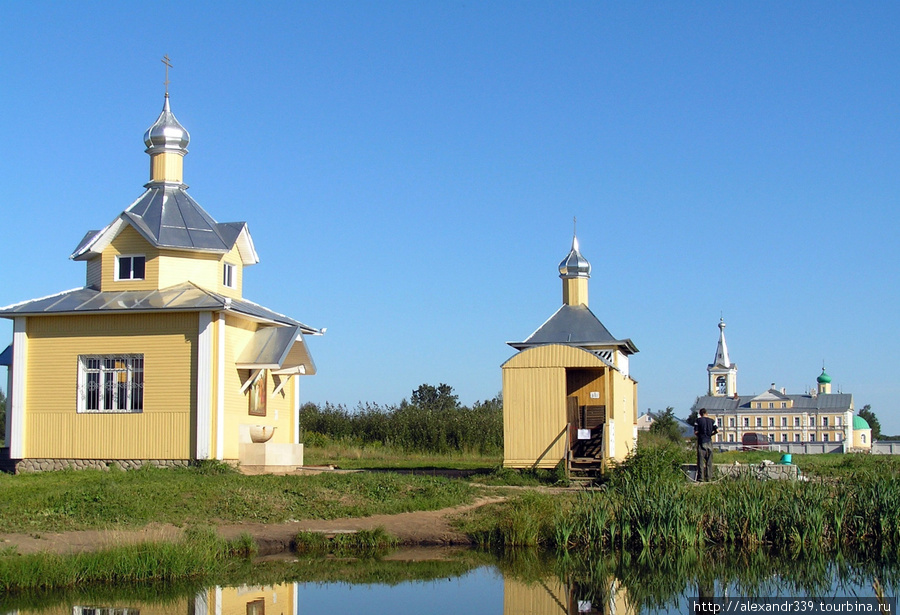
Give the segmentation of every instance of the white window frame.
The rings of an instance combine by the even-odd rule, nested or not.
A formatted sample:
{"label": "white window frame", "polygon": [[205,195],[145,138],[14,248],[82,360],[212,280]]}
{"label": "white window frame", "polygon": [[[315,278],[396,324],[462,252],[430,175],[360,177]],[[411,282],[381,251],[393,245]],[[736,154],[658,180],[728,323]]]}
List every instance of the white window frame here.
{"label": "white window frame", "polygon": [[237,273],[235,264],[224,263],[223,272],[223,285],[228,288],[236,289],[236,275]]}
{"label": "white window frame", "polygon": [[[146,272],[147,260],[145,255],[141,254],[121,254],[116,256],[114,279],[116,281],[140,281],[146,279]],[[142,277],[134,277],[134,258],[139,258],[143,259],[144,265],[144,273]],[[130,277],[120,277],[120,264],[123,259],[131,259],[130,270]]]}
{"label": "white window frame", "polygon": [[131,414],[144,412],[144,358],[142,354],[112,354],[108,355],[78,355],[78,382],[77,413],[122,413]]}

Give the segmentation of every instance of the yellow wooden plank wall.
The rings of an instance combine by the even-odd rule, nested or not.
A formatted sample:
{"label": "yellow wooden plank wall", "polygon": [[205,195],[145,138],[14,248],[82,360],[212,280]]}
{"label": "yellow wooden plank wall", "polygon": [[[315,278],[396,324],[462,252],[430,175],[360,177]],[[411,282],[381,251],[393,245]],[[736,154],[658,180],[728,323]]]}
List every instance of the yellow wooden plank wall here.
{"label": "yellow wooden plank wall", "polygon": [[[566,380],[564,368],[551,367],[547,368],[503,368],[504,443],[504,467],[531,467],[566,426]],[[554,467],[565,455],[566,437],[562,436],[539,463],[539,467]]]}
{"label": "yellow wooden plank wall", "polygon": [[[102,275],[101,290],[150,290],[159,288],[159,251],[153,247],[131,226],[126,226],[102,253]],[[123,254],[128,255],[144,255],[146,259],[145,279],[136,281],[115,281],[116,269],[116,257]]]}
{"label": "yellow wooden plank wall", "polygon": [[[196,404],[196,365],[193,357],[198,335],[198,313],[145,314],[29,317],[28,322],[29,350],[27,360],[26,389],[25,458],[190,459],[192,447],[191,413]],[[77,396],[78,356],[86,354],[118,354],[144,354],[144,411],[139,414],[113,414],[77,413]]]}
{"label": "yellow wooden plank wall", "polygon": [[99,290],[102,284],[102,257],[98,256],[87,262],[86,283],[87,287]]}
{"label": "yellow wooden plank wall", "polygon": [[503,611],[504,615],[533,615],[564,614],[578,611],[570,610],[570,600],[567,587],[556,577],[548,577],[540,582],[528,583],[505,577],[504,586]]}
{"label": "yellow wooden plank wall", "polygon": [[[174,251],[160,251],[159,279],[160,289],[186,282],[191,282],[201,287],[221,294],[228,297],[241,298],[242,280],[242,263],[236,247],[226,255],[206,253],[193,253]],[[226,262],[235,266],[235,289],[224,286],[224,266]]]}
{"label": "yellow wooden plank wall", "polygon": [[[617,371],[609,368],[595,355],[582,349],[561,345],[548,345],[525,350],[514,356],[503,365],[504,437],[504,466],[509,467],[531,467],[565,426],[567,421],[565,399],[567,394],[577,394],[580,405],[593,404],[606,405],[607,421],[614,420],[615,458],[622,459],[634,449],[633,428],[636,418],[636,382]],[[561,438],[541,460],[538,467],[554,467],[565,454],[565,438]],[[595,390],[600,392],[600,400],[591,399],[589,393]],[[570,374],[567,387],[567,368]]]}
{"label": "yellow wooden plank wall", "polygon": [[553,344],[531,348],[518,353],[508,360],[502,367],[506,368],[553,367],[580,368],[601,368],[606,366],[599,358],[586,350],[570,346]]}
{"label": "yellow wooden plank wall", "polygon": [[634,428],[637,418],[637,383],[629,377],[624,376],[619,372],[610,369],[611,393],[611,400],[616,408],[615,455],[616,460],[624,460],[634,449]]}
{"label": "yellow wooden plank wall", "polygon": [[221,273],[220,254],[200,253],[192,253],[167,250],[160,252],[159,261],[159,287],[164,288],[189,281],[203,288],[215,291],[219,290]]}

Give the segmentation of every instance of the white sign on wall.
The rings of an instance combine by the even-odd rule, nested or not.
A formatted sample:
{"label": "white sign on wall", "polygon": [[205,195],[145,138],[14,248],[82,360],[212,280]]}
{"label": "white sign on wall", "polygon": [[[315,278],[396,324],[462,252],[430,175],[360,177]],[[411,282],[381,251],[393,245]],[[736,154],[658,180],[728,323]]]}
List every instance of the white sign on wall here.
{"label": "white sign on wall", "polygon": [[600,395],[598,391],[591,391],[590,394],[590,398],[593,399],[599,399],[600,397]]}

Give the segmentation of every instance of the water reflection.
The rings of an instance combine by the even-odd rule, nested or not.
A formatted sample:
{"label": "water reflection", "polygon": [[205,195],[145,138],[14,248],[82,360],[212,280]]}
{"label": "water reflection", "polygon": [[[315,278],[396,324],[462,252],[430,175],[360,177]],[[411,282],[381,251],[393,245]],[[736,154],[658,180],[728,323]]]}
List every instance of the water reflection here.
{"label": "water reflection", "polygon": [[602,614],[620,615],[689,613],[690,598],[700,598],[710,604],[722,604],[726,598],[744,596],[874,597],[879,593],[895,597],[900,571],[895,559],[859,554],[775,553],[759,550],[750,552],[659,553],[621,554],[587,557],[555,557],[531,551],[508,552],[492,558],[485,553],[465,552],[437,561],[358,560],[317,560],[255,563],[244,570],[229,573],[246,582],[223,582],[212,587],[150,588],[102,588],[56,596],[0,596],[0,612],[21,615],[297,615],[334,612],[435,614],[451,613],[519,615]]}

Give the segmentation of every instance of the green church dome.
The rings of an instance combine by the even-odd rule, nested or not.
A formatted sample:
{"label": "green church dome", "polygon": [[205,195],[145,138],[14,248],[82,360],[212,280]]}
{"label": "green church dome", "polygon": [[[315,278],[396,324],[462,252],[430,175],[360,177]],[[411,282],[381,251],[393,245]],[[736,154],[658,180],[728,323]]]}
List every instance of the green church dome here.
{"label": "green church dome", "polygon": [[853,430],[861,430],[870,429],[870,425],[868,424],[866,420],[858,416],[853,416]]}
{"label": "green church dome", "polygon": [[831,377],[825,372],[824,367],[822,373],[817,379],[817,383],[824,384],[831,383],[832,381]]}

